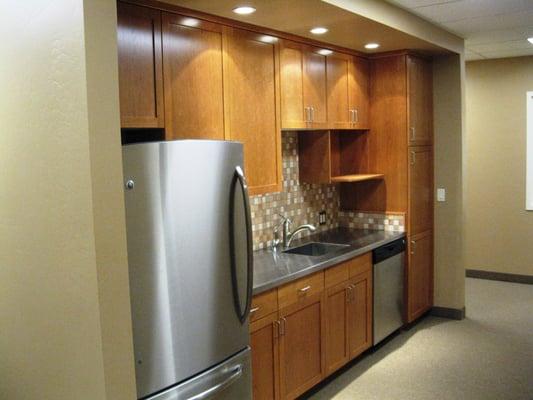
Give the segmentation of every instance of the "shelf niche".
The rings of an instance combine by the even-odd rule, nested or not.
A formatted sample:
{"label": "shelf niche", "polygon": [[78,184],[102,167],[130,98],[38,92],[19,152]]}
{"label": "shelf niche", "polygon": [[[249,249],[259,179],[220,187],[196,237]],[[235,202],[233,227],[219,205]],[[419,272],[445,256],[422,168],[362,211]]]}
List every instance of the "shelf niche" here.
{"label": "shelf niche", "polygon": [[371,180],[380,180],[384,178],[384,174],[369,173],[368,140],[367,131],[307,131],[299,132],[298,142],[299,150],[299,177],[301,182],[321,184],[338,183],[353,183]]}

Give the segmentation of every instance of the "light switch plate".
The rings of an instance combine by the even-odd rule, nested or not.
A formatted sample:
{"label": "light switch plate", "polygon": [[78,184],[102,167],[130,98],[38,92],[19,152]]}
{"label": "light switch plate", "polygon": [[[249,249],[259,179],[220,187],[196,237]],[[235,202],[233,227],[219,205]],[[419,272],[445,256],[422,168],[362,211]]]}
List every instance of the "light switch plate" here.
{"label": "light switch plate", "polygon": [[438,188],[437,191],[437,201],[440,202],[445,202],[446,200],[446,192],[445,188]]}

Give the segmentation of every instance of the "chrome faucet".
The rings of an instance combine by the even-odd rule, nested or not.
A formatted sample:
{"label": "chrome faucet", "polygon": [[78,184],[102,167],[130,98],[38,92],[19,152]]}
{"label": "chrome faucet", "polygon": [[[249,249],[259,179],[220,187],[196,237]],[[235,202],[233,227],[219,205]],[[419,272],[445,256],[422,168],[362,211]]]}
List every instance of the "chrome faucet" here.
{"label": "chrome faucet", "polygon": [[[296,235],[297,234],[305,230],[309,230],[311,232],[315,232],[317,228],[313,225],[309,224],[305,224],[298,226],[295,230],[291,232],[290,228],[293,222],[288,218],[284,217],[283,215],[279,214],[282,219],[282,223],[277,226],[274,230],[274,234],[273,249],[281,242],[284,249],[288,248]],[[278,234],[278,230],[280,225],[283,225],[282,240],[279,239]]]}

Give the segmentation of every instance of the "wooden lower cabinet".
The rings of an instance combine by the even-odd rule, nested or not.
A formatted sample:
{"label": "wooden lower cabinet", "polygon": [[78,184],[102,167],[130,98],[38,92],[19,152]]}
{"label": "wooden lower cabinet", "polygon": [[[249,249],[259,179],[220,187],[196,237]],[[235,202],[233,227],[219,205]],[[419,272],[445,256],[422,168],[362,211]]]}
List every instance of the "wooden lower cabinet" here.
{"label": "wooden lower cabinet", "polygon": [[326,290],[326,309],[325,313],[326,323],[326,373],[329,375],[360,354],[370,347],[372,343],[372,273],[370,269],[351,279]]}
{"label": "wooden lower cabinet", "polygon": [[252,353],[252,374],[253,396],[253,400],[275,400],[279,399],[279,353],[278,328],[279,324],[277,311],[250,324],[250,333]]}
{"label": "wooden lower cabinet", "polygon": [[410,237],[409,242],[409,251],[407,271],[407,322],[412,322],[431,308],[433,304],[433,254],[432,235],[430,230]]}
{"label": "wooden lower cabinet", "polygon": [[319,293],[308,297],[301,301],[285,308],[279,312],[281,326],[279,342],[280,370],[280,399],[293,399],[321,381],[325,374],[325,360],[323,356],[325,345],[325,327],[323,293]]}

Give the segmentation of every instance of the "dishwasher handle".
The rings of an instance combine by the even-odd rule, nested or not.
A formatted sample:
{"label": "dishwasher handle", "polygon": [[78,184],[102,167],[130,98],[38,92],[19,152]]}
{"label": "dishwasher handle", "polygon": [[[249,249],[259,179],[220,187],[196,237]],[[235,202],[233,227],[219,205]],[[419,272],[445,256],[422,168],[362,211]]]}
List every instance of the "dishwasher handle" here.
{"label": "dishwasher handle", "polygon": [[406,245],[405,238],[401,238],[378,248],[373,251],[373,264],[377,264],[387,259],[405,251]]}

